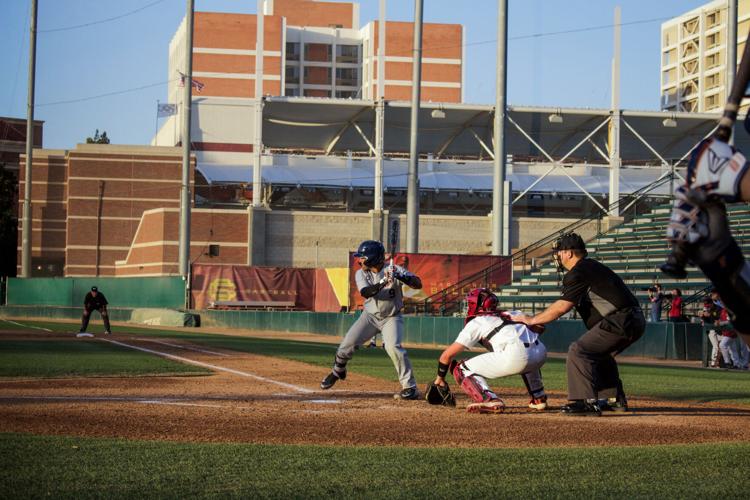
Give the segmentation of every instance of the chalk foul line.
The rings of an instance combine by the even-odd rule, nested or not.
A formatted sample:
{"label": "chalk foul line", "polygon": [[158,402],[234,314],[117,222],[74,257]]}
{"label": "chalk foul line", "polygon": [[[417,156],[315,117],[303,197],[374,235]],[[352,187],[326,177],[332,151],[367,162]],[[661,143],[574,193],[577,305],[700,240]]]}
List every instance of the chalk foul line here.
{"label": "chalk foul line", "polygon": [[300,386],[279,381],[234,369],[207,363],[167,353],[125,343],[114,340],[100,338],[99,340],[148,353],[186,363],[211,369],[213,370],[222,371],[249,378],[273,384],[302,393],[311,393],[316,392]]}

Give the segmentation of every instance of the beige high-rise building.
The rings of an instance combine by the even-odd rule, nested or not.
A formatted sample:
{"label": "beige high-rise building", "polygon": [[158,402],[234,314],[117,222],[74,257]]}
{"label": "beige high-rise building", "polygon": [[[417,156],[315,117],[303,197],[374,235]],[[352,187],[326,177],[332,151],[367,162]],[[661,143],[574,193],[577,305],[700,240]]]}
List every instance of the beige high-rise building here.
{"label": "beige high-rise building", "polygon": [[[661,78],[660,83],[661,109],[668,111],[708,112],[719,112],[723,108],[727,95],[727,26],[728,0],[716,0],[685,13],[662,24],[661,29]],[[750,0],[738,0],[737,61],[739,63],[750,26]]]}

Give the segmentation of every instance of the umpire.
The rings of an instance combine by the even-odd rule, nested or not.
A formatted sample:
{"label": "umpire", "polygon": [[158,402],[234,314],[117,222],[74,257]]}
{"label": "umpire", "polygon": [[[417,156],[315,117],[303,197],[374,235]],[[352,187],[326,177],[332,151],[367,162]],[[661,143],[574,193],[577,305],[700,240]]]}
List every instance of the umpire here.
{"label": "umpire", "polygon": [[111,330],[110,325],[107,308],[108,302],[102,291],[101,293],[96,286],[92,286],[90,292],[87,293],[84,299],[84,309],[82,317],[82,322],[79,335],[85,333],[90,319],[91,313],[95,310],[99,312],[103,321],[105,330],[104,334],[111,334]]}
{"label": "umpire", "polygon": [[645,328],[645,319],[637,300],[618,275],[602,263],[586,257],[588,253],[581,237],[575,233],[566,233],[559,238],[553,248],[553,255],[560,271],[567,271],[563,278],[562,296],[542,312],[532,317],[521,315],[512,316],[513,321],[521,321],[529,325],[550,323],[575,307],[588,329],[579,339],[570,345],[566,362],[568,383],[569,403],[561,408],[563,414],[583,416],[600,416],[602,410],[623,412],[627,410],[627,402],[614,356],[631,345],[643,335]]}

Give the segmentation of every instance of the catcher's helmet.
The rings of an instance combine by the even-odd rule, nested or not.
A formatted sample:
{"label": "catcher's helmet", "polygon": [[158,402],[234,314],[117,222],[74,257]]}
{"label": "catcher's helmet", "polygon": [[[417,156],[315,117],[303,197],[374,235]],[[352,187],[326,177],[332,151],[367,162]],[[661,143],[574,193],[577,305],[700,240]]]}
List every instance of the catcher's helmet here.
{"label": "catcher's helmet", "polygon": [[361,243],[354,255],[356,258],[364,257],[366,258],[364,265],[368,267],[376,267],[384,262],[385,250],[381,242],[374,240],[366,240]]}
{"label": "catcher's helmet", "polygon": [[467,308],[466,324],[475,317],[481,315],[493,315],[498,314],[497,307],[499,301],[497,297],[493,292],[486,288],[477,288],[470,291],[466,296]]}

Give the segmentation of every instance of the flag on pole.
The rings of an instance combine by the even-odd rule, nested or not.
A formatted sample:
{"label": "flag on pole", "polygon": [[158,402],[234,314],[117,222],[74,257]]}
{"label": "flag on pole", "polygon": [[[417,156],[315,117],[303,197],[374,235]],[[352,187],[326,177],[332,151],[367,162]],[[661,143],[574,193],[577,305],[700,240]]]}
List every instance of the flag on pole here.
{"label": "flag on pole", "polygon": [[171,116],[176,114],[177,108],[176,104],[162,103],[157,103],[157,118],[166,117]]}
{"label": "flag on pole", "polygon": [[[193,88],[199,93],[201,92],[205,85],[205,84],[195,79],[191,79]],[[179,86],[184,88],[186,77],[186,75],[180,72],[179,71],[180,77],[180,82]]]}

